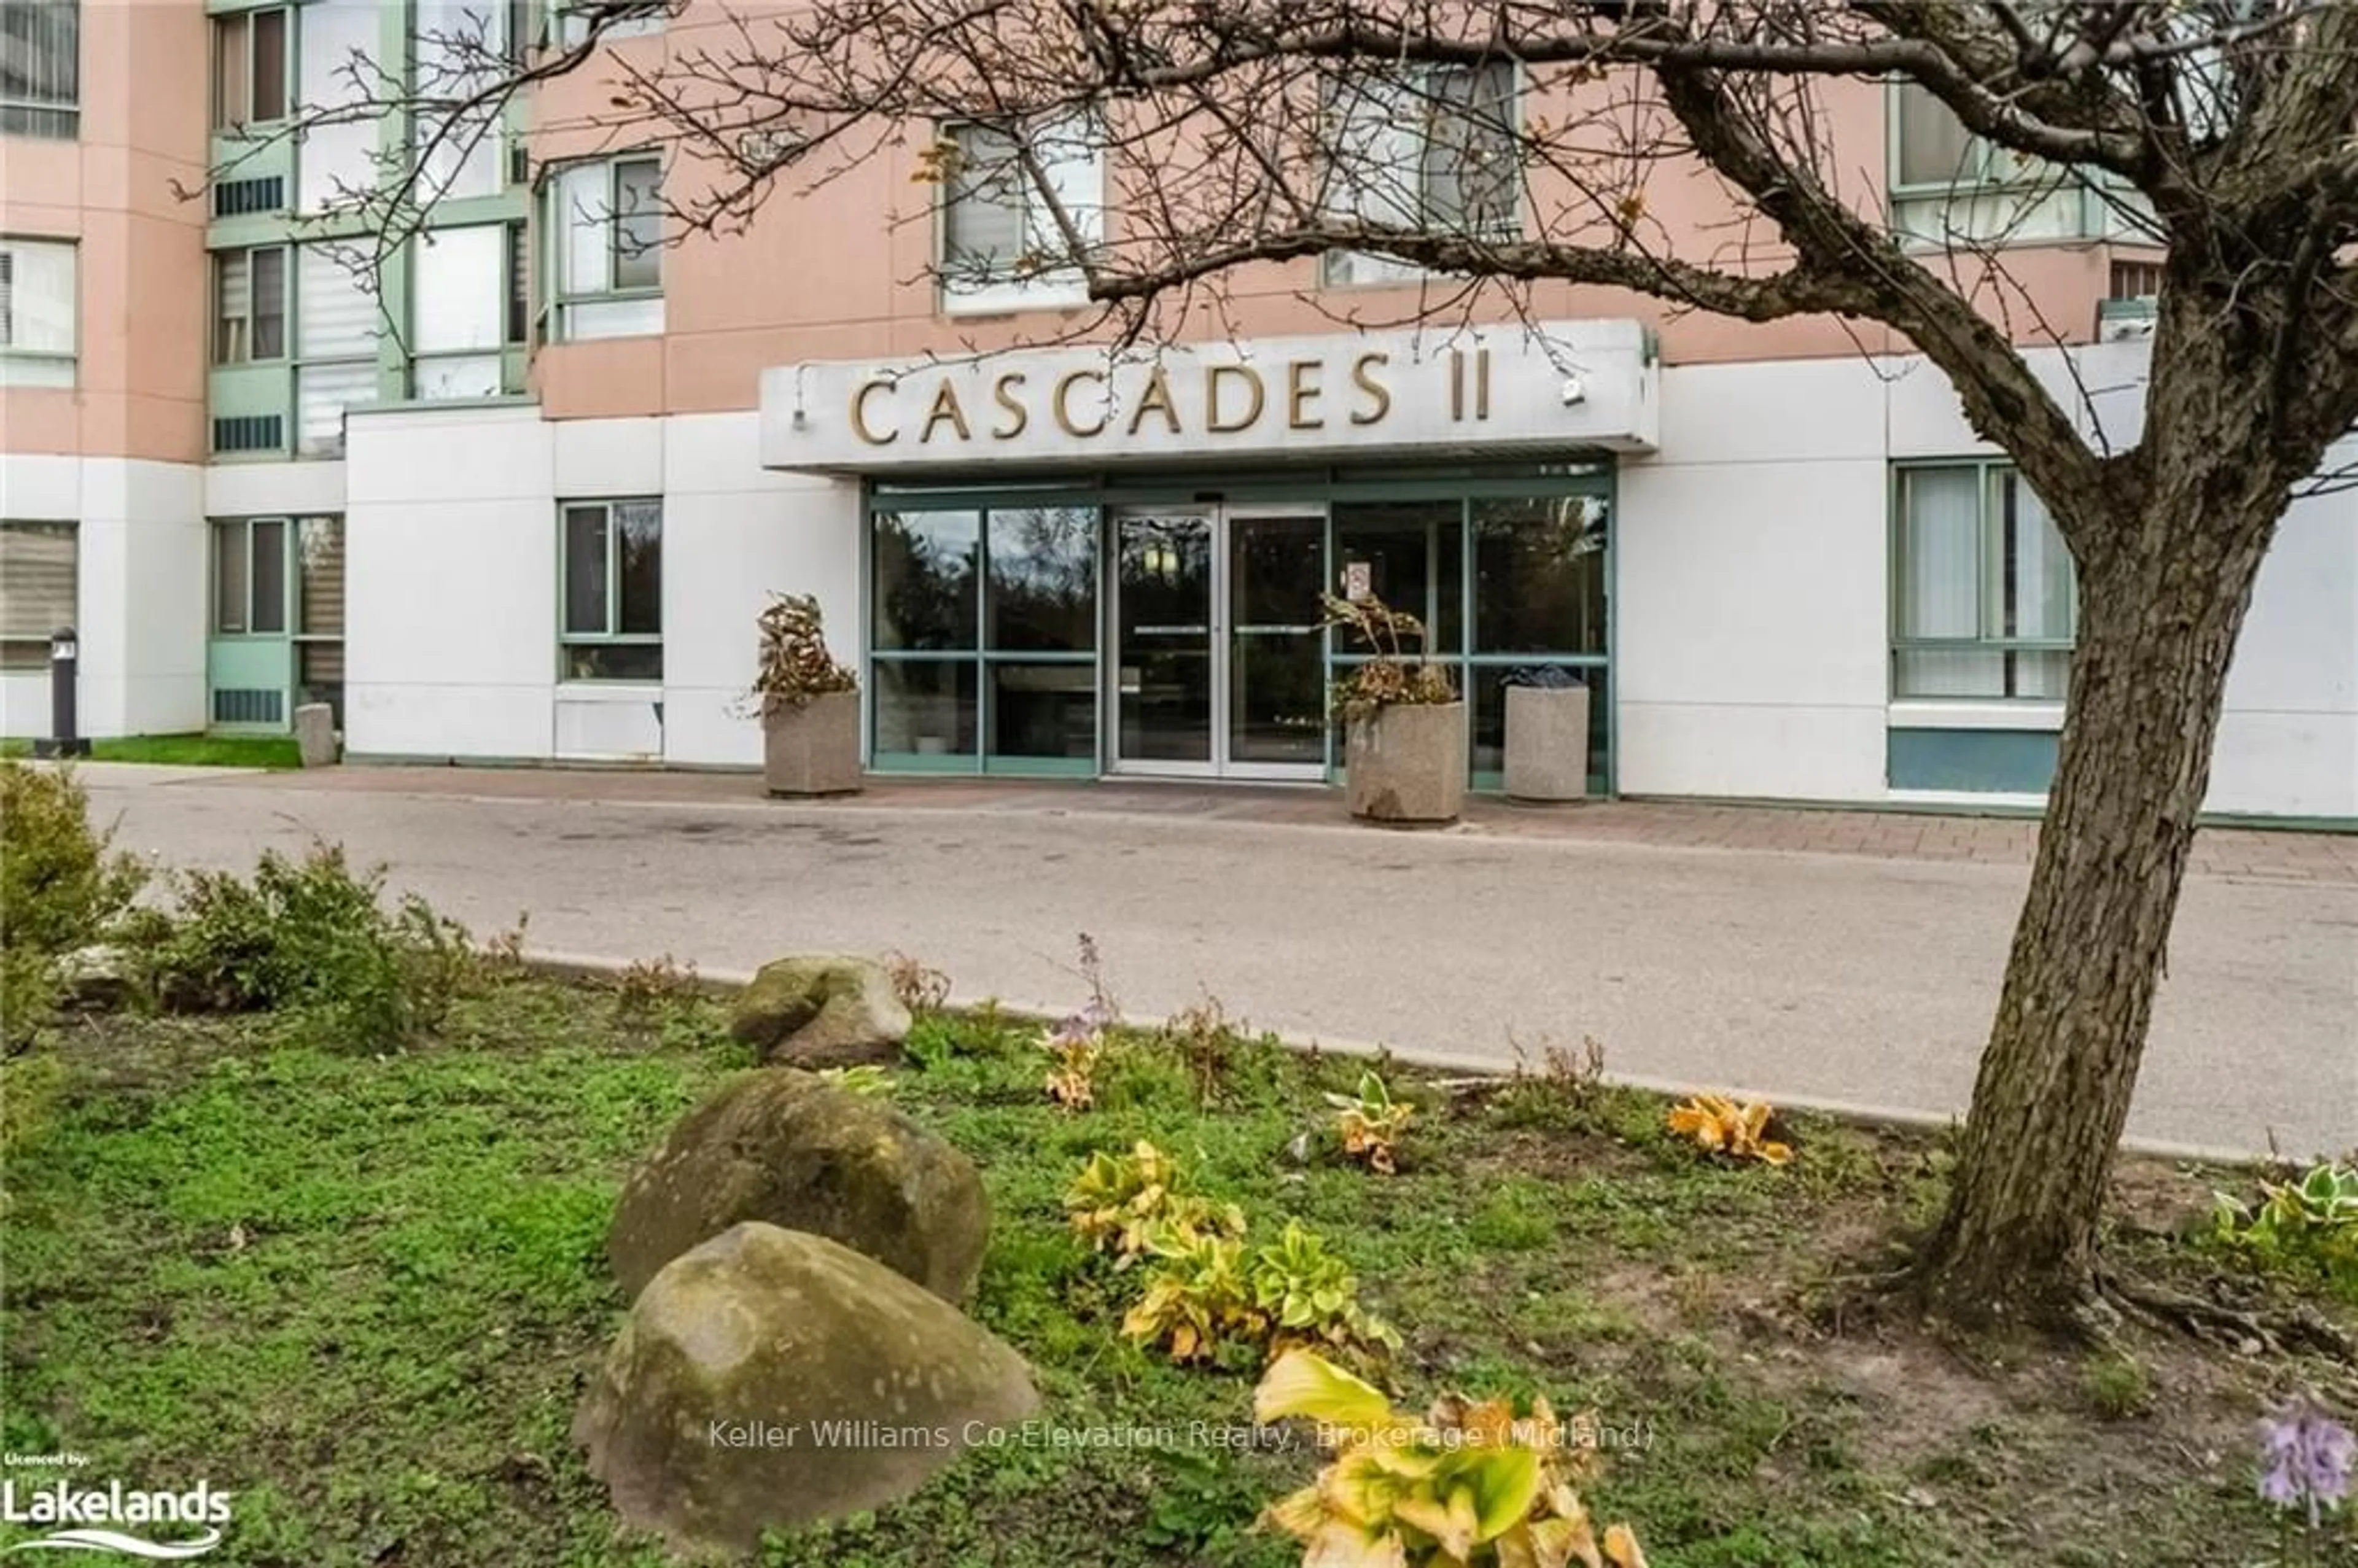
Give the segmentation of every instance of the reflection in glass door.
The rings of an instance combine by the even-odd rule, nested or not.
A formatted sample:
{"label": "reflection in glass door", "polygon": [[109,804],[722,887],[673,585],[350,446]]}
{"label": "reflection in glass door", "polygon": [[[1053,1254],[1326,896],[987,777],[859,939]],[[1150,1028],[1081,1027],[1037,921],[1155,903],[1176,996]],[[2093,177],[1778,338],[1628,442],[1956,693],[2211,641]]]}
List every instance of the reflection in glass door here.
{"label": "reflection in glass door", "polygon": [[1214,520],[1206,515],[1120,515],[1115,522],[1116,605],[1115,677],[1117,688],[1116,764],[1149,764],[1138,771],[1211,772],[1214,768]]}
{"label": "reflection in glass door", "polygon": [[1325,576],[1324,518],[1316,515],[1236,516],[1227,518],[1228,634],[1225,762],[1229,773],[1298,770],[1314,775],[1323,772],[1325,752],[1323,640],[1320,599]]}
{"label": "reflection in glass door", "polygon": [[1324,647],[1319,598],[1325,574],[1325,521],[1320,514],[1238,515],[1217,510],[1117,514],[1114,519],[1113,768],[1120,773],[1319,779],[1325,767]]}

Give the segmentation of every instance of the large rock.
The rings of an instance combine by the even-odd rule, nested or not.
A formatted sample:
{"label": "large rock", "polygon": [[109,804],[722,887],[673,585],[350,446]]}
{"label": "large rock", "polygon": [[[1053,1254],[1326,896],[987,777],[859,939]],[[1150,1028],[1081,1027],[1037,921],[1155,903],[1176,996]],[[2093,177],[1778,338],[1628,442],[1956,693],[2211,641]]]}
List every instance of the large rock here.
{"label": "large rock", "polygon": [[92,1011],[111,1010],[126,1004],[136,989],[132,959],[121,947],[106,945],[92,945],[67,952],[57,960],[56,974],[62,1006]]}
{"label": "large rock", "polygon": [[323,703],[297,705],[292,715],[294,734],[297,741],[300,765],[307,769],[335,765],[340,760],[331,706]]}
{"label": "large rock", "polygon": [[990,1432],[1025,1419],[1038,1405],[1026,1365],[1011,1348],[946,1303],[873,1261],[823,1238],[747,1222],[675,1260],[642,1292],[579,1410],[572,1433],[628,1525],[662,1534],[676,1552],[718,1556],[754,1552],[765,1528],[789,1528],[867,1510],[905,1496]]}
{"label": "large rock", "polygon": [[781,958],[763,967],[734,1003],[731,1024],[735,1037],[763,1052],[765,1060],[791,1065],[819,1067],[888,1061],[896,1058],[911,1027],[911,1014],[896,995],[885,968],[873,959],[849,955],[810,955]]}
{"label": "large rock", "polygon": [[948,1302],[962,1302],[972,1292],[987,1242],[990,1208],[978,1171],[963,1153],[878,1098],[853,1094],[806,1072],[774,1067],[748,1073],[733,1080],[676,1125],[662,1148],[634,1173],[625,1186],[609,1238],[609,1258],[626,1294],[635,1296],[671,1260],[742,1221],[752,1220],[827,1237],[881,1262]]}

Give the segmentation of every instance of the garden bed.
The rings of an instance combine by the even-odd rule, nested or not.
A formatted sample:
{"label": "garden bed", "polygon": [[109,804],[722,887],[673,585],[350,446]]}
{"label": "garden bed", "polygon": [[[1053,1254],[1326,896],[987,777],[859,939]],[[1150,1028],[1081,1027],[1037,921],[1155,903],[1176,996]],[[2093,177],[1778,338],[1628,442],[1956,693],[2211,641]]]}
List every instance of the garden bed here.
{"label": "garden bed", "polygon": [[[1044,1399],[1040,1426],[964,1460],[904,1505],[773,1548],[770,1562],[831,1565],[1291,1563],[1299,1548],[1249,1528],[1259,1508],[1307,1478],[1310,1450],[1248,1440],[1256,1364],[1181,1368],[1120,1336],[1134,1285],[1071,1234],[1060,1199],[1087,1154],[1148,1139],[1189,1162],[1206,1194],[1243,1206],[1258,1236],[1298,1217],[1358,1272],[1361,1300],[1404,1336],[1390,1379],[1412,1406],[1447,1387],[1531,1395],[1598,1414],[1607,1467],[1587,1494],[1600,1518],[1631,1521],[1658,1568],[2277,1562],[2278,1519],[2254,1497],[2253,1421],[2276,1398],[2333,1369],[2133,1336],[2125,1357],[1931,1338],[1908,1322],[1844,1320],[1845,1277],[1877,1267],[1887,1238],[1938,1204],[1944,1154],[1938,1138],[1794,1117],[1790,1167],[1720,1165],[1666,1135],[1663,1101],[1562,1070],[1484,1087],[1388,1071],[1393,1094],[1417,1105],[1390,1177],[1350,1166],[1333,1150],[1323,1091],[1350,1088],[1362,1068],[1214,1032],[1114,1053],[1096,1071],[1094,1108],[1068,1114],[1047,1102],[1038,1028],[977,1013],[922,1018],[893,1098],[982,1165],[997,1217],[974,1314],[1033,1360]],[[292,1019],[94,1019],[61,1033],[65,1086],[52,1121],[8,1171],[0,1445],[17,1454],[77,1450],[100,1478],[230,1490],[235,1517],[211,1563],[265,1565],[653,1564],[660,1555],[623,1539],[566,1434],[580,1390],[622,1309],[602,1253],[621,1179],[683,1110],[746,1060],[712,1001],[644,974],[626,991],[508,977],[464,999],[425,1044],[382,1058],[319,1048]],[[2114,1258],[2196,1285],[2214,1264],[2180,1234],[2237,1175],[2137,1160],[2122,1170]],[[2318,1560],[2358,1553],[2346,1524]]]}

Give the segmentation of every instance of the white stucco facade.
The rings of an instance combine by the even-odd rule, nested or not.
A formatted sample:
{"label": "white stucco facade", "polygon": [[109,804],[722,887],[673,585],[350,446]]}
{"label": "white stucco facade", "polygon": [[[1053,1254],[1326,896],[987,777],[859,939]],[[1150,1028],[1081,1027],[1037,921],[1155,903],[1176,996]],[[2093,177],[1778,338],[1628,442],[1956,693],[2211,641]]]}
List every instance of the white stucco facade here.
{"label": "white stucco facade", "polygon": [[[0,519],[75,524],[76,628],[79,634],[79,727],[85,735],[185,732],[205,727],[204,583],[208,544],[203,508],[204,470],[196,465],[109,458],[13,453],[0,456]],[[46,670],[0,672],[0,732],[14,737],[46,735],[50,730],[50,677]]]}
{"label": "white stucco facade", "polygon": [[[760,762],[759,725],[734,708],[753,670],[753,619],[772,589],[817,593],[838,656],[857,664],[869,645],[863,484],[936,474],[945,460],[894,461],[936,412],[925,369],[900,368],[869,406],[872,440],[845,427],[842,416],[881,367],[851,365],[773,371],[759,412],[552,422],[526,403],[354,410],[342,462],[194,466],[62,458],[5,459],[5,516],[78,522],[83,730],[92,735],[191,730],[206,724],[208,518],[330,513],[345,519],[345,742],[354,757],[539,762],[573,760],[747,768]],[[1614,785],[1623,795],[1878,804],[2018,801],[2036,794],[1894,788],[1890,761],[1894,732],[2044,735],[2061,724],[2056,703],[1894,700],[1892,683],[1893,465],[1982,454],[1943,379],[1920,361],[1840,359],[1655,368],[1635,340],[1594,343],[1580,397],[1568,399],[1560,362],[1494,363],[1487,409],[1528,449],[1550,428],[1588,427],[1587,448],[1614,447],[1609,665]],[[2263,573],[2227,692],[2210,804],[2216,813],[2358,820],[2358,492],[2299,501]],[[661,682],[565,681],[558,654],[560,503],[625,496],[662,501]],[[1330,464],[1368,456],[1365,391],[1323,435],[1265,419],[1229,445],[1170,434],[1159,410],[1130,461]],[[955,371],[976,459],[1052,478],[1078,445],[1101,470],[1111,449],[1071,434],[1035,402],[1022,441],[988,439],[994,377],[1020,371],[1050,389],[1074,367],[1012,356]],[[1394,425],[1372,453],[1476,464],[1439,364],[1390,344],[1384,351],[1423,370],[1385,383]],[[2080,375],[2113,439],[2136,438],[2144,349],[2120,344],[2083,351]],[[1220,363],[1322,362],[1325,386],[1348,388],[1366,339],[1246,345]],[[46,676],[0,676],[0,720],[13,736],[46,731]],[[1119,390],[1102,406],[1069,410],[1081,426],[1128,420]]]}

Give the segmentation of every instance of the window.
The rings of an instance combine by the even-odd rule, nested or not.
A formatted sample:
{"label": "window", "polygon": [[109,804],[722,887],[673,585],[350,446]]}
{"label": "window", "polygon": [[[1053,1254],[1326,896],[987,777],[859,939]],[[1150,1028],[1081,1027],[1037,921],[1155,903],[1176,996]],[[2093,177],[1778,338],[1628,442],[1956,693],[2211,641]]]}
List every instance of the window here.
{"label": "window", "polygon": [[507,271],[507,304],[503,340],[513,346],[529,342],[531,317],[530,302],[531,297],[527,226],[520,220],[505,225],[505,257]]}
{"label": "window", "polygon": [[2046,509],[2010,468],[1991,462],[1902,468],[1896,482],[1894,696],[1900,697],[2031,698],[2060,702],[2064,697],[2076,622],[2076,579],[2071,555]]}
{"label": "window", "polygon": [[545,232],[555,238],[550,250],[553,339],[571,340],[660,333],[665,326],[660,277],[663,239],[660,160],[651,154],[562,167],[548,180]]}
{"label": "window", "polygon": [[[1001,310],[1086,301],[1086,281],[1056,214],[1060,209],[1085,247],[1102,238],[1103,130],[1091,116],[1073,116],[1018,129],[979,124],[953,124],[943,131],[947,156],[941,220],[942,269],[946,307],[954,311]],[[1026,148],[1038,167],[1038,178],[1024,162]]]}
{"label": "window", "polygon": [[564,503],[561,509],[560,678],[660,682],[663,676],[662,621],[662,510],[659,499]]}
{"label": "window", "polygon": [[[600,9],[613,10],[615,0],[552,0],[551,8],[556,42],[563,48],[576,48],[589,38],[591,13]],[[599,34],[601,40],[646,36],[663,31],[665,17],[661,8],[651,8],[647,14],[630,16],[609,22]]]}
{"label": "window", "polygon": [[79,16],[77,0],[0,0],[0,134],[70,140],[79,131]]}
{"label": "window", "polygon": [[75,246],[69,242],[0,238],[0,385],[71,387],[76,380],[77,309]]}
{"label": "window", "polygon": [[216,522],[213,526],[212,631],[215,636],[284,635],[287,630],[287,521],[283,518],[251,518]]}
{"label": "window", "polygon": [[[1483,239],[1510,237],[1521,231],[1515,66],[1506,61],[1475,67],[1433,67],[1412,71],[1348,75],[1329,86],[1329,114],[1336,124],[1321,205],[1337,222]],[[1392,260],[1340,252],[1326,258],[1325,273],[1329,283],[1382,282],[1417,276],[1418,269]]]}
{"label": "window", "polygon": [[276,7],[219,16],[214,19],[214,126],[222,128],[272,123],[286,117],[287,105],[288,34],[287,11]]}
{"label": "window", "polygon": [[1092,771],[1098,746],[1097,646],[1099,514],[1095,507],[1044,505],[973,510],[878,512],[871,520],[871,617],[874,754],[899,767],[1057,773]]}
{"label": "window", "polygon": [[78,530],[71,522],[0,522],[0,671],[44,671],[49,665],[50,636],[55,631],[78,623]]}
{"label": "window", "polygon": [[294,551],[296,681],[297,704],[323,702],[330,706],[337,729],[343,726],[345,561],[344,524],[341,516],[310,516],[295,519]]}
{"label": "window", "polygon": [[2105,196],[2071,171],[2047,166],[1973,135],[1945,103],[1918,82],[1899,81],[1892,87],[1889,112],[1890,225],[1904,241],[1921,247],[1963,243],[2031,243],[2097,236],[2115,220],[2116,208],[2137,206],[2143,200],[2123,188]]}
{"label": "window", "polygon": [[506,144],[501,97],[494,90],[506,70],[508,17],[503,7],[480,0],[417,0],[413,9],[413,75],[420,92],[449,104],[484,95],[487,101],[470,112],[419,113],[412,129],[412,144],[419,162],[420,202],[497,195],[504,184]]}
{"label": "window", "polygon": [[[374,79],[380,47],[380,10],[374,0],[310,0],[300,7],[296,41],[297,108],[312,111],[363,109],[383,88]],[[361,113],[350,120],[308,124],[295,149],[297,209],[305,216],[351,206],[376,184],[381,115]]]}
{"label": "window", "polygon": [[213,259],[215,297],[213,363],[226,365],[282,359],[285,354],[287,253],[283,246],[272,246],[216,253]]}
{"label": "window", "polygon": [[506,224],[438,229],[420,235],[413,246],[412,395],[426,399],[497,396],[504,390],[504,338],[512,309],[510,233]]}
{"label": "window", "polygon": [[298,247],[297,279],[296,451],[297,456],[333,457],[343,452],[343,416],[346,406],[375,401],[378,348],[384,325],[378,301],[366,288],[354,255],[334,244],[310,244]]}

